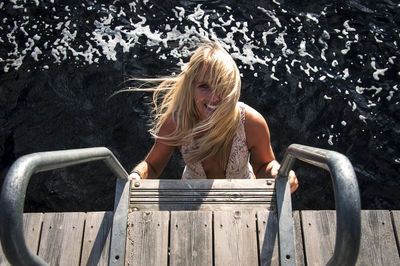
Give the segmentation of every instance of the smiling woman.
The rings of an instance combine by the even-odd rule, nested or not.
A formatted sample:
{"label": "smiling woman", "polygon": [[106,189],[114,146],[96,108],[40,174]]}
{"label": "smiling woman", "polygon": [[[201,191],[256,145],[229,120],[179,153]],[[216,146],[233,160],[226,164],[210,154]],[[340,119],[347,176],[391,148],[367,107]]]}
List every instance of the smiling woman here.
{"label": "smiling woman", "polygon": [[[270,140],[270,134],[266,121],[257,111],[243,103],[239,102],[241,83],[239,71],[233,59],[218,43],[209,42],[202,45],[195,51],[186,67],[178,76],[164,79],[154,90],[153,100],[154,104],[154,125],[150,132],[155,138],[155,143],[145,159],[134,168],[130,175],[131,179],[150,178],[157,178],[163,171],[175,148],[179,148],[186,164],[182,177],[186,179],[201,178],[215,179],[220,178],[265,178],[276,177],[280,165],[275,159]],[[290,176],[290,182],[292,193],[296,190],[298,186],[296,175],[292,170]]]}
{"label": "smiling woman", "polygon": [[196,105],[198,112],[199,110],[200,120],[204,120],[211,116],[217,108],[217,107],[221,100],[221,96],[217,95],[214,91],[209,84],[210,80],[208,69],[204,68],[196,75],[195,80],[193,85],[194,91],[194,98]]}

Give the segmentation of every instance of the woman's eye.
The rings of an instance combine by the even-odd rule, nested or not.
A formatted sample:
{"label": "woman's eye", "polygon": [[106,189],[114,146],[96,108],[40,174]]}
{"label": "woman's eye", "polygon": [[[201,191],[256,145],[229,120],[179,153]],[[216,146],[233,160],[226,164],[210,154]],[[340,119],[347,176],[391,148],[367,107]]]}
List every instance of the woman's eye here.
{"label": "woman's eye", "polygon": [[209,86],[206,84],[202,84],[198,86],[200,87],[198,88],[205,89],[209,89]]}

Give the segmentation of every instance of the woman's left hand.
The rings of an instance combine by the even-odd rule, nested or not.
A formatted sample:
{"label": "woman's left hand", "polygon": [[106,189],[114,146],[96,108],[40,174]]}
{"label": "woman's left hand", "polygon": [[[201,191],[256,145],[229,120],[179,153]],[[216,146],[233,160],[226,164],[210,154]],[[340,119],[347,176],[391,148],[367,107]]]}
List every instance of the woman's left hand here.
{"label": "woman's left hand", "polygon": [[[292,170],[290,170],[289,175],[289,183],[290,185],[291,193],[293,193],[298,189],[299,185],[297,177],[294,171]],[[275,163],[272,167],[271,172],[272,175],[275,179],[277,176],[280,168],[280,164],[279,163]]]}
{"label": "woman's left hand", "polygon": [[299,185],[297,177],[294,171],[292,169],[289,173],[289,181],[291,192],[292,193],[293,193],[298,189]]}

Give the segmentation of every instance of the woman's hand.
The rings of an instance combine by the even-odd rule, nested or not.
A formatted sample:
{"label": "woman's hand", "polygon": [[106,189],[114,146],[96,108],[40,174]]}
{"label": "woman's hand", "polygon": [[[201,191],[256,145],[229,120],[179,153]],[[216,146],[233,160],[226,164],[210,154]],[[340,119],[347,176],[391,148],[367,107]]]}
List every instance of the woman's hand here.
{"label": "woman's hand", "polygon": [[127,177],[131,180],[140,180],[141,179],[140,175],[136,172],[133,172]]}
{"label": "woman's hand", "polygon": [[[292,170],[290,170],[289,175],[289,183],[290,185],[291,193],[293,193],[298,189],[299,185],[297,177],[294,171]],[[271,174],[275,179],[277,176],[280,168],[280,164],[278,163],[274,163],[271,169]]]}

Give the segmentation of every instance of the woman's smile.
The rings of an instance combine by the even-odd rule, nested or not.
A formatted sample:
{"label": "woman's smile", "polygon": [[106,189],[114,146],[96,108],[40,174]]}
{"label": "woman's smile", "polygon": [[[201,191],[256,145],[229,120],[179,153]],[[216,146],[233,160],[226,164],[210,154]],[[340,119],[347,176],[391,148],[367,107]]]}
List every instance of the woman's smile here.
{"label": "woman's smile", "polygon": [[209,73],[207,69],[203,67],[197,74],[194,81],[193,85],[194,89],[194,98],[196,106],[200,116],[200,120],[204,120],[210,117],[214,111],[218,108],[220,101],[221,103],[221,98],[215,94],[214,90],[210,85]]}

